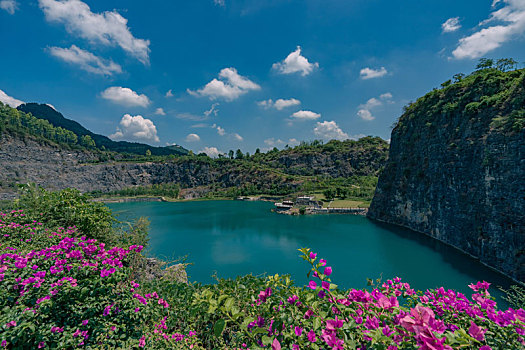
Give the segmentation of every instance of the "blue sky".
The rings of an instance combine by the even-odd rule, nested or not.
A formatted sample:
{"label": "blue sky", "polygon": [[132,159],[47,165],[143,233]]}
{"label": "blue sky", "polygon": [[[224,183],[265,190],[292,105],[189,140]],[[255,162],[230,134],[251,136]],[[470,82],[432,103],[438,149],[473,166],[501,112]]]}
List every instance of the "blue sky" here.
{"label": "blue sky", "polygon": [[525,0],[402,1],[356,0],[196,0],[189,1],[137,0],[0,0],[0,32],[2,39],[0,54],[0,100],[12,105],[22,102],[49,103],[66,116],[79,122],[91,130],[117,139],[134,140],[156,145],[179,144],[196,152],[205,151],[211,155],[237,148],[248,151],[293,145],[301,140],[358,138],[365,134],[389,139],[391,127],[404,106],[459,72],[471,72],[480,57],[512,57],[521,62],[525,56]]}

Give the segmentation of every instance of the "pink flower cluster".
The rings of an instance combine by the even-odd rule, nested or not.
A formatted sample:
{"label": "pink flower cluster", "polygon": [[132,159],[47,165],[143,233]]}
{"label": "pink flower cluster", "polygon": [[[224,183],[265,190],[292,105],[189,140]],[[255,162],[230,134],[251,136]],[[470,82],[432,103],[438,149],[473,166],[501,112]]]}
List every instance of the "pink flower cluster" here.
{"label": "pink flower cluster", "polygon": [[[381,288],[375,288],[371,291],[352,289],[348,291],[345,298],[336,297],[327,280],[333,269],[325,267],[324,272],[319,272],[318,267],[327,265],[325,260],[315,263],[318,254],[306,251],[303,257],[312,264],[313,277],[321,280],[321,287],[312,279],[308,285],[308,289],[319,291],[318,295],[329,310],[327,314],[300,302],[298,295],[284,298],[288,303],[281,302],[281,307],[273,310],[279,312],[285,312],[287,308],[295,307],[295,312],[304,312],[304,320],[319,318],[324,327],[320,330],[307,329],[303,332],[305,324],[300,320],[293,320],[301,324],[290,325],[295,331],[295,335],[298,339],[306,332],[309,342],[317,342],[319,338],[328,348],[341,349],[345,347],[343,325],[354,334],[361,334],[362,349],[367,349],[367,343],[372,342],[378,331],[384,336],[390,339],[387,343],[389,350],[394,350],[416,343],[419,350],[453,350],[447,342],[446,332],[451,335],[461,329],[459,336],[466,333],[479,344],[477,348],[484,350],[491,350],[490,346],[485,343],[489,324],[507,328],[517,336],[517,342],[525,347],[525,313],[524,309],[514,310],[510,308],[505,311],[498,310],[488,291],[490,284],[484,281],[469,285],[476,292],[471,299],[460,293],[442,288],[427,291],[424,295],[417,295],[408,283],[403,282],[397,277],[382,284]],[[261,328],[270,326],[268,336],[281,336],[282,330],[271,329],[275,319],[282,319],[281,315],[275,314],[271,319],[264,320],[261,316],[247,326],[250,333],[255,326]],[[399,296],[416,302],[416,306],[408,307],[400,306]]]}

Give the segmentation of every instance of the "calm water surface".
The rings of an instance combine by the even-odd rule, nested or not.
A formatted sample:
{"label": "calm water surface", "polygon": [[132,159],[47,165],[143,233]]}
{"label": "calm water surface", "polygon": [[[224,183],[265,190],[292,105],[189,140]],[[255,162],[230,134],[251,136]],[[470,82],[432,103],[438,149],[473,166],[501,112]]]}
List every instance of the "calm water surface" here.
{"label": "calm water surface", "polygon": [[[216,272],[219,277],[230,278],[245,274],[290,274],[298,284],[305,283],[308,266],[299,256],[298,248],[307,247],[318,253],[318,257],[325,258],[333,268],[332,280],[344,288],[361,288],[366,286],[366,278],[376,278],[381,276],[386,279],[398,276],[414,288],[422,290],[442,286],[471,294],[467,284],[480,280],[490,281],[495,286],[509,287],[511,281],[457,250],[417,233],[392,226],[376,223],[361,216],[342,215],[287,216],[269,212],[274,204],[265,202],[213,201],[173,203],[152,202],[109,204],[109,206],[120,220],[130,220],[144,215],[151,220],[150,233],[150,255],[160,257],[175,258],[187,255],[187,261],[194,264],[187,269],[191,280],[206,283],[214,282],[211,276]],[[499,294],[496,290],[492,289],[493,294]]]}

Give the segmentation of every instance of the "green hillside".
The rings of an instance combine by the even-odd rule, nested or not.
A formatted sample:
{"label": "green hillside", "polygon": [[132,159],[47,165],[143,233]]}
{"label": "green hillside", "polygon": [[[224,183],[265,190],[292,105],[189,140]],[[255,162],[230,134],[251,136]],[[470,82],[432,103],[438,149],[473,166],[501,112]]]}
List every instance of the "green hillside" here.
{"label": "green hillside", "polygon": [[180,146],[158,147],[140,143],[123,141],[114,141],[105,136],[91,132],[76,121],[66,118],[60,113],[46,104],[25,103],[16,108],[21,112],[29,113],[38,118],[46,120],[55,127],[59,127],[74,132],[80,138],[83,136],[88,136],[94,140],[97,148],[123,153],[127,153],[144,155],[149,149],[152,155],[184,155],[189,151]]}

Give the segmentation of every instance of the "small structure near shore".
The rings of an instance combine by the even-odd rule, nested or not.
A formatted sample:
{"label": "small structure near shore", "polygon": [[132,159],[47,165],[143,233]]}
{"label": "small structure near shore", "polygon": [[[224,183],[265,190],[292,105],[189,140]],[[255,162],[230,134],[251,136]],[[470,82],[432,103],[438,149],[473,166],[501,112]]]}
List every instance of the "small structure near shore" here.
{"label": "small structure near shore", "polygon": [[274,211],[281,214],[294,215],[324,214],[343,214],[366,215],[368,208],[335,208],[333,207],[323,208],[322,202],[316,201],[314,196],[300,196],[296,198],[295,203],[290,200],[275,203],[275,207]]}
{"label": "small structure near shore", "polygon": [[285,201],[281,202],[275,203],[276,211],[278,211],[289,210],[293,208],[294,204],[292,201]]}

